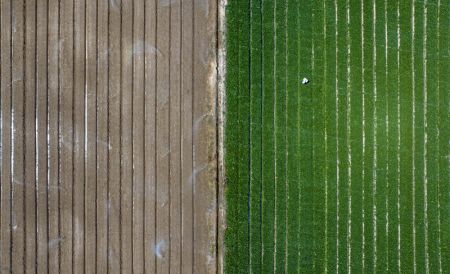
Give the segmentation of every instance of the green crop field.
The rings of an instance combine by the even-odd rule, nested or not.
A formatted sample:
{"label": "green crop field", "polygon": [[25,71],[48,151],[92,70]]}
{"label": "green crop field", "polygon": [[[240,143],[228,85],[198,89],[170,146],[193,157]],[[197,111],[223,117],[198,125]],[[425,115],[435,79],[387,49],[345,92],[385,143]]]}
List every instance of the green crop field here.
{"label": "green crop field", "polygon": [[225,273],[450,273],[450,182],[449,173],[450,117],[449,0],[360,0],[311,1],[307,0],[228,0],[226,11],[226,68],[225,157],[226,192]]}

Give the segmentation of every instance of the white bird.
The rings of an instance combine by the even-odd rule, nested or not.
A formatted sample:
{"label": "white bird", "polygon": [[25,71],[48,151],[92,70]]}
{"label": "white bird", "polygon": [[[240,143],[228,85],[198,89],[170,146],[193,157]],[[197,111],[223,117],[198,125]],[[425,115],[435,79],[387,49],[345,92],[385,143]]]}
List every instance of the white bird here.
{"label": "white bird", "polygon": [[303,78],[302,80],[302,84],[305,85],[309,83],[309,80],[307,78]]}

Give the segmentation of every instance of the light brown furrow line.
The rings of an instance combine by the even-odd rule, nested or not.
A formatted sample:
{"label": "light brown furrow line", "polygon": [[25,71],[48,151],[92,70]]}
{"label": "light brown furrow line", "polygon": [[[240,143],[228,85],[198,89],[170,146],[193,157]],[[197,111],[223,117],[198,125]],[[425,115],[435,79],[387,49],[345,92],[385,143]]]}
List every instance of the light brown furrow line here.
{"label": "light brown furrow line", "polygon": [[143,265],[145,273],[152,273],[156,272],[156,256],[153,247],[156,246],[156,218],[157,214],[156,209],[156,164],[156,133],[158,129],[156,127],[156,76],[157,66],[156,59],[159,51],[156,45],[157,34],[156,32],[157,20],[156,1],[145,1],[144,8],[144,68],[144,76],[145,80],[144,87],[144,150],[144,201],[144,249],[143,253],[144,259]]}
{"label": "light brown furrow line", "polygon": [[121,45],[120,41],[121,31],[121,17],[120,8],[115,1],[108,1],[108,67],[108,77],[109,81],[108,86],[108,99],[109,103],[108,112],[108,145],[109,149],[108,172],[109,183],[108,196],[108,253],[107,257],[108,263],[108,273],[117,273],[121,271],[121,265],[120,258],[121,254],[120,243],[120,218],[121,214],[120,199],[121,194],[120,189],[121,175],[120,160],[121,150],[120,145],[121,141],[120,134],[121,121],[120,123],[121,108],[120,104],[121,98],[121,83],[122,83],[120,71],[121,55]]}
{"label": "light brown furrow line", "polygon": [[181,244],[181,200],[179,199],[181,195],[181,174],[180,170],[181,160],[180,156],[181,150],[181,126],[180,122],[181,108],[181,95],[180,91],[181,85],[181,79],[180,75],[181,63],[180,55],[181,51],[181,35],[180,31],[181,23],[181,7],[177,5],[172,5],[170,9],[170,18],[171,22],[170,33],[170,91],[171,95],[170,102],[170,148],[169,152],[170,164],[170,205],[170,265],[170,272],[177,273],[181,268],[181,259],[182,255]]}
{"label": "light brown furrow line", "polygon": [[191,229],[193,226],[193,206],[192,184],[193,174],[193,160],[192,123],[192,91],[191,68],[193,60],[191,52],[192,50],[192,44],[191,40],[193,28],[192,21],[192,2],[183,0],[181,4],[183,9],[181,13],[182,19],[181,30],[182,36],[181,54],[182,88],[182,111],[184,114],[181,121],[183,127],[181,131],[182,140],[181,149],[182,151],[181,168],[183,184],[182,189],[182,203],[183,207],[182,212],[182,247],[183,255],[181,265],[181,273],[192,273],[193,266],[192,265],[193,259],[191,250],[193,249],[193,235]]}
{"label": "light brown furrow line", "polygon": [[[195,210],[195,202],[194,197],[196,180],[195,159],[195,143],[194,132],[195,122],[194,124],[195,117],[194,113],[195,109],[195,103],[194,105],[195,97],[195,82],[194,78],[195,68],[195,42],[193,41],[189,44],[192,46],[191,59],[192,57],[191,72],[192,70],[191,79],[192,90],[191,103],[192,110],[191,123],[192,127],[191,128],[192,152],[191,159],[192,163],[191,167],[192,183],[191,193],[192,199],[191,207],[192,213],[192,225],[191,229],[192,245],[191,252],[194,253],[195,248],[196,236],[194,232],[196,211]],[[192,37],[195,38],[195,10],[196,6],[194,1],[192,1],[192,13],[191,11],[192,17],[191,23],[192,29]],[[191,262],[192,269],[190,270],[193,274],[195,271],[195,257],[196,256],[192,255],[192,264]]]}
{"label": "light brown furrow line", "polygon": [[13,273],[20,273],[25,272],[26,267],[24,264],[24,253],[26,252],[25,241],[25,217],[24,213],[25,197],[24,192],[25,178],[24,173],[25,147],[24,134],[25,128],[24,117],[25,81],[26,77],[25,72],[25,49],[26,45],[25,36],[25,23],[24,1],[12,1],[12,32],[11,36],[12,50],[12,65],[11,69],[12,73],[11,92],[12,103],[11,112],[11,142],[12,146],[11,163],[12,184],[11,189],[11,246],[11,269]]}
{"label": "light brown furrow line", "polygon": [[26,273],[31,273],[36,271],[37,259],[37,255],[36,251],[37,245],[37,214],[36,210],[37,202],[37,187],[36,183],[39,164],[36,160],[37,152],[36,132],[37,132],[36,114],[37,104],[36,90],[37,86],[36,65],[37,51],[36,53],[37,11],[36,6],[37,4],[35,0],[27,0],[25,9],[26,25],[26,31],[25,35],[26,43],[25,52],[26,60],[25,97],[24,101],[25,111],[25,130],[24,134],[25,138],[25,187],[24,191],[25,199],[25,207],[24,211],[25,221],[25,257]]}
{"label": "light brown furrow line", "polygon": [[1,41],[1,60],[0,64],[1,68],[1,100],[1,106],[0,110],[1,114],[1,171],[1,178],[2,184],[0,184],[1,190],[0,207],[1,211],[0,216],[0,226],[1,230],[0,241],[1,239],[0,258],[1,270],[11,271],[11,262],[12,260],[10,251],[11,247],[11,225],[12,221],[11,214],[11,207],[12,203],[11,199],[12,183],[11,161],[12,149],[12,144],[11,140],[12,132],[12,120],[11,116],[12,112],[12,39],[12,18],[11,1],[1,1],[1,11],[0,22],[2,31],[0,31]]}
{"label": "light brown furrow line", "polygon": [[0,77],[1,93],[1,97],[0,101],[1,105],[0,111],[1,135],[1,154],[0,171],[2,184],[0,184],[0,226],[1,230],[0,239],[0,258],[1,270],[11,271],[11,256],[10,252],[11,244],[11,192],[12,188],[11,171],[11,159],[12,145],[11,138],[12,90],[12,72],[11,68],[12,64],[12,47],[11,43],[12,29],[11,1],[2,1],[0,7],[0,22],[2,30],[5,30],[0,32],[1,48]]}
{"label": "light brown furrow line", "polygon": [[84,199],[85,203],[84,214],[84,232],[86,233],[84,239],[85,265],[83,270],[89,273],[96,270],[92,266],[96,260],[97,236],[96,229],[97,217],[92,210],[96,207],[97,174],[96,170],[97,162],[97,137],[97,77],[98,67],[97,60],[98,56],[97,47],[97,7],[95,1],[86,1],[86,8],[85,46],[84,55],[86,59],[85,65],[84,102],[84,125],[85,129],[84,136],[85,139],[84,150],[85,165],[84,170]]}
{"label": "light brown furrow line", "polygon": [[[95,204],[96,164],[95,159],[92,164],[86,167],[88,142],[94,145],[90,151],[93,158],[96,158],[96,128],[90,132],[91,128],[86,126],[89,122],[95,125],[96,116],[97,112],[95,108],[96,100],[95,98],[96,88],[89,86],[91,94],[94,94],[94,98],[87,98],[88,91],[86,76],[86,64],[88,59],[86,54],[87,40],[86,31],[86,3],[82,0],[74,1],[73,10],[73,65],[72,69],[73,77],[73,111],[72,115],[73,123],[73,159],[72,168],[73,172],[72,219],[73,224],[72,237],[72,269],[73,273],[81,273],[86,271],[85,265],[92,265],[86,262],[86,259],[95,259],[96,234],[94,229],[87,231],[86,220],[90,218],[95,225],[96,217]],[[90,172],[93,187],[90,192],[85,189],[86,182],[86,173]],[[96,79],[95,69],[97,64],[96,49],[94,46],[92,61],[94,69],[91,74]],[[85,211],[87,201],[93,200],[89,213]],[[87,103],[94,104],[93,112],[88,113]],[[85,249],[86,243],[93,245],[93,248]],[[94,140],[94,142],[89,138],[85,138],[89,132]]]}
{"label": "light brown furrow line", "polygon": [[48,258],[49,262],[47,271],[50,273],[59,273],[59,252],[61,239],[59,227],[60,220],[59,207],[59,178],[60,178],[58,161],[59,151],[59,142],[58,138],[59,128],[59,119],[58,115],[59,103],[59,69],[58,62],[59,56],[58,52],[59,36],[59,24],[58,20],[59,8],[59,1],[55,0],[49,0],[48,7],[48,50],[47,65],[48,73],[47,77],[48,85],[48,94],[47,99],[48,103],[47,110],[47,151],[48,155],[47,162],[48,168],[47,172],[48,202],[47,206],[48,218]]}
{"label": "light brown furrow line", "polygon": [[133,134],[132,145],[133,179],[132,190],[132,235],[133,273],[144,273],[144,267],[144,232],[145,226],[144,221],[145,177],[144,173],[145,157],[145,146],[144,142],[145,138],[144,110],[145,106],[145,81],[144,66],[145,52],[148,47],[144,39],[145,35],[144,33],[145,29],[144,22],[145,10],[144,1],[134,1],[132,6],[133,20],[132,46],[133,48],[133,77],[132,120],[132,130]]}
{"label": "light brown furrow line", "polygon": [[73,238],[74,227],[73,209],[74,195],[74,168],[74,95],[75,87],[74,82],[75,40],[74,33],[75,29],[74,24],[74,2],[66,1],[61,1],[60,12],[60,40],[59,61],[60,71],[59,88],[60,96],[59,100],[60,138],[60,153],[59,157],[60,171],[60,184],[61,188],[60,195],[60,213],[61,217],[60,228],[60,236],[64,239],[61,241],[60,258],[60,272],[65,273],[72,273],[74,264],[73,249],[74,237]]}
{"label": "light brown furrow line", "polygon": [[157,39],[156,48],[162,52],[159,56],[157,53],[157,59],[156,114],[157,117],[156,122],[156,160],[157,164],[156,169],[156,231],[156,245],[152,248],[156,256],[156,272],[168,272],[170,268],[170,191],[170,169],[169,171],[170,160],[169,156],[170,152],[170,144],[169,142],[170,130],[169,126],[170,116],[170,36],[166,34],[170,31],[170,7],[163,5],[162,1],[157,1]]}
{"label": "light brown furrow line", "polygon": [[37,245],[36,241],[37,237],[36,224],[36,173],[39,165],[36,161],[36,117],[36,51],[36,0],[27,0],[25,3],[25,31],[24,35],[25,39],[24,58],[25,56],[25,75],[24,79],[25,95],[23,103],[24,105],[24,147],[25,151],[24,156],[24,216],[25,250],[24,257],[25,273],[36,272],[36,249]]}
{"label": "light brown furrow line", "polygon": [[48,171],[48,155],[47,151],[48,143],[48,134],[47,130],[48,120],[48,111],[47,113],[48,101],[47,99],[48,93],[47,71],[48,51],[47,39],[48,31],[48,1],[38,5],[36,4],[37,10],[36,53],[36,94],[37,98],[36,117],[36,163],[40,163],[36,170],[36,207],[37,225],[36,229],[37,237],[37,241],[36,256],[37,260],[36,273],[48,273],[48,181],[47,173]]}
{"label": "light brown furrow line", "polygon": [[[107,273],[108,263],[108,247],[109,243],[108,238],[108,195],[110,187],[109,182],[110,180],[108,172],[109,166],[109,152],[111,148],[108,137],[109,133],[108,120],[109,122],[109,80],[108,76],[109,64],[108,57],[109,53],[108,44],[109,39],[108,28],[108,7],[109,1],[100,1],[95,3],[97,4],[96,24],[97,40],[96,56],[98,59],[96,68],[98,77],[96,85],[97,87],[97,103],[96,107],[97,111],[97,138],[96,142],[97,150],[97,154],[96,158],[97,164],[96,168],[97,172],[96,193],[96,246],[95,255],[93,259],[94,263],[89,267],[87,265],[88,258],[86,253],[86,262],[85,269],[91,269],[95,269],[96,273]],[[90,2],[86,0],[86,5]],[[87,20],[89,19],[86,12]],[[90,273],[86,270],[85,273]]]}

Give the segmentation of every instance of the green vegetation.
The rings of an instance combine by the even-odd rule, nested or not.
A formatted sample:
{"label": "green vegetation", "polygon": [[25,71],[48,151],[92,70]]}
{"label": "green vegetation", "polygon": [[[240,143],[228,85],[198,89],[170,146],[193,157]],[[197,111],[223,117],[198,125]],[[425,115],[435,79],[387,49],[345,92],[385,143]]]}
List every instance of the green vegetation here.
{"label": "green vegetation", "polygon": [[[225,269],[226,273],[407,273],[450,273],[450,248],[449,107],[449,38],[450,0],[410,1],[342,0],[336,1],[276,0],[229,0],[226,12],[227,28],[227,58],[225,148],[227,219],[225,239]],[[304,77],[310,83],[302,83]]]}

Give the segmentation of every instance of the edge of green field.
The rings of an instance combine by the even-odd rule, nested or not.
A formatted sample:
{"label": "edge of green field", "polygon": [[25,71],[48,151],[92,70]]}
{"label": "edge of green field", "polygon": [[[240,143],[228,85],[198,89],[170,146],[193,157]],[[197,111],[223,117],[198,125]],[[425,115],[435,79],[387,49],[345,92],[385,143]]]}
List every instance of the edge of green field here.
{"label": "edge of green field", "polygon": [[[445,273],[450,271],[450,231],[445,227],[450,227],[449,128],[449,52],[450,0],[425,1],[351,0],[336,1],[276,0],[228,0],[225,11],[226,69],[225,90],[224,147],[226,219],[224,265],[225,273],[334,273],[338,272],[371,273]],[[311,82],[302,85],[302,78],[306,78]]]}

